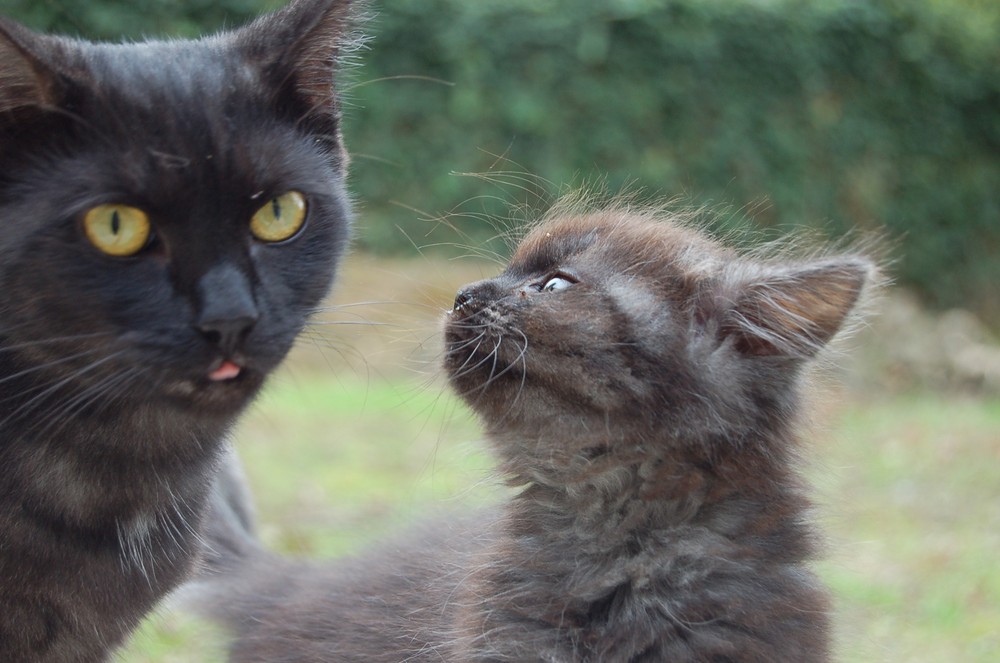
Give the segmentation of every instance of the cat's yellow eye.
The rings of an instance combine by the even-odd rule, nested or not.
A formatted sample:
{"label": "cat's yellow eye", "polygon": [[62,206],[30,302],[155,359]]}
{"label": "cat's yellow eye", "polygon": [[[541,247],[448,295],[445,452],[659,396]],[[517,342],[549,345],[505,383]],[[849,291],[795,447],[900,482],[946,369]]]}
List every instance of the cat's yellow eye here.
{"label": "cat's yellow eye", "polygon": [[291,191],[272,199],[258,210],[251,219],[250,229],[254,237],[264,242],[279,242],[292,238],[302,227],[306,218],[307,206],[304,195],[296,191]]}
{"label": "cat's yellow eye", "polygon": [[124,257],[136,254],[146,246],[150,238],[152,230],[147,214],[141,210],[130,206],[114,204],[106,204],[92,208],[85,214],[83,222],[85,233],[91,243],[101,251],[111,256]]}

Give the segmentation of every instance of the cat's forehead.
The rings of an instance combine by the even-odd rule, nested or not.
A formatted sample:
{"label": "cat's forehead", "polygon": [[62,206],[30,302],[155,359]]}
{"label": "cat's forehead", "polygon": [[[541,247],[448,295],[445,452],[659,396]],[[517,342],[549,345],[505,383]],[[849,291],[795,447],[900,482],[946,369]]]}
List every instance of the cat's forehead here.
{"label": "cat's forehead", "polygon": [[153,110],[168,115],[173,108],[182,109],[193,117],[210,115],[207,111],[240,97],[248,102],[252,100],[258,83],[255,69],[233,53],[218,39],[205,39],[196,41],[156,41],[131,44],[81,44],[81,63],[85,70],[82,80],[92,92],[95,105],[108,106],[102,110],[124,114]]}
{"label": "cat's forehead", "polygon": [[649,217],[616,210],[588,214],[570,214],[549,219],[532,230],[523,240],[511,260],[511,270],[524,273],[545,272],[575,262],[594,262],[610,268],[626,271],[647,271],[651,272],[678,271],[688,272],[712,270],[725,251],[721,246],[681,222],[665,217]]}
{"label": "cat's forehead", "polygon": [[[66,176],[79,189],[110,192],[119,197],[134,198],[137,204],[168,205],[189,203],[192,196],[212,191],[220,195],[253,195],[271,186],[284,185],[290,177],[312,181],[308,171],[322,168],[315,155],[304,149],[292,123],[278,118],[265,88],[257,79],[260,72],[218,37],[195,41],[169,41],[132,44],[71,44],[77,51],[64,53],[63,62],[72,68],[78,92],[72,107],[75,138],[70,149],[50,151],[50,155],[75,154],[71,159],[59,160],[56,166],[71,171]],[[188,192],[185,200],[178,199],[177,190]]]}

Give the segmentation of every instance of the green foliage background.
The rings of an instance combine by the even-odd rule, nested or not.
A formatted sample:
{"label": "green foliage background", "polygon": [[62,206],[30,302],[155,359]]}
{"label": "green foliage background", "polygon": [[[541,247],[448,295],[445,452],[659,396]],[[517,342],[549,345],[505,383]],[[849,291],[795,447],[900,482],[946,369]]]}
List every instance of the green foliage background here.
{"label": "green foliage background", "polygon": [[[664,196],[683,195],[688,203],[752,210],[756,223],[775,228],[810,224],[835,237],[851,228],[884,228],[897,249],[896,280],[917,289],[932,306],[967,306],[1000,323],[1000,4],[987,0],[628,0],[385,0],[371,5],[376,15],[367,29],[374,38],[344,93],[348,103],[347,140],[354,155],[353,188],[360,203],[360,241],[369,248],[392,252],[427,242],[428,218],[457,209],[468,215],[460,229],[478,243],[496,232],[477,213],[508,214],[493,194],[509,202],[539,194],[540,177],[556,185],[603,180],[612,191],[627,183]],[[34,26],[103,38],[192,34],[242,22],[255,13],[282,4],[271,0],[12,0],[2,9]],[[529,193],[454,173],[492,171],[510,183],[527,174]]]}

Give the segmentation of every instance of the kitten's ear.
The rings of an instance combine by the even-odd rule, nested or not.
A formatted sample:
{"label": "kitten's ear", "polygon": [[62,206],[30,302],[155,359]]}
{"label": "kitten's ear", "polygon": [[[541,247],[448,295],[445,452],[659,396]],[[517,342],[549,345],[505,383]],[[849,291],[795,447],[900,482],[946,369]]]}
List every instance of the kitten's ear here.
{"label": "kitten's ear", "polygon": [[0,18],[0,114],[7,113],[28,107],[44,108],[56,105],[62,95],[62,81],[60,75],[44,60],[44,45],[40,42],[45,38],[10,20]]}
{"label": "kitten's ear", "polygon": [[863,257],[849,256],[822,260],[797,266],[769,268],[753,277],[741,279],[723,317],[720,329],[723,336],[733,337],[736,348],[742,353],[751,356],[780,356],[805,359],[813,356],[827,344],[841,328],[875,274],[875,266]]}
{"label": "kitten's ear", "polygon": [[237,33],[237,44],[251,63],[258,67],[266,84],[271,86],[277,102],[287,106],[289,100],[280,97],[290,94],[295,96],[304,116],[322,119],[337,119],[339,105],[334,90],[334,72],[345,51],[359,40],[354,33],[359,13],[357,0],[296,0],[282,10],[262,17]]}

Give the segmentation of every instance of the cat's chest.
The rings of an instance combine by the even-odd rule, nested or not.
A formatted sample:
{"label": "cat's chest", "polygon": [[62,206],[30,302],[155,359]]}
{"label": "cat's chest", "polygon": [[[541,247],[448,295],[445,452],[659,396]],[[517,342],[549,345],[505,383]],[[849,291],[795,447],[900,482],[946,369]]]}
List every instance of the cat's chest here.
{"label": "cat's chest", "polygon": [[106,422],[83,420],[68,421],[57,433],[41,436],[27,426],[8,431],[2,450],[5,472],[0,481],[0,499],[7,514],[19,514],[23,527],[37,529],[41,541],[49,537],[96,550],[107,550],[124,558],[138,559],[136,552],[158,542],[168,548],[194,532],[196,506],[204,500],[221,443],[222,431],[163,419],[155,423],[147,413]]}

